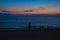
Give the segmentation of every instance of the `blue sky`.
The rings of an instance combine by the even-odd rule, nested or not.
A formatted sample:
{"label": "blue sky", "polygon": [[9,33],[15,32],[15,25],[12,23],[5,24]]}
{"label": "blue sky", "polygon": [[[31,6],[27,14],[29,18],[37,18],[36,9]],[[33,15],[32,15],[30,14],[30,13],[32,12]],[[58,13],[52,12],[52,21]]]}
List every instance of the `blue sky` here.
{"label": "blue sky", "polygon": [[28,9],[33,9],[42,7],[47,8],[51,8],[56,7],[54,8],[59,9],[60,7],[60,0],[0,0],[0,10],[12,10],[17,9],[15,10],[21,9],[25,9],[23,10]]}

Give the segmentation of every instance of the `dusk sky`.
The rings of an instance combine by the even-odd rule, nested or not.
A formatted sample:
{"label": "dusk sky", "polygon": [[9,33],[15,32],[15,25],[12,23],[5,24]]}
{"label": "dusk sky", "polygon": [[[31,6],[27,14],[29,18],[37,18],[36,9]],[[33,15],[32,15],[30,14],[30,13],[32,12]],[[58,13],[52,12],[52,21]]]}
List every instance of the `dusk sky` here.
{"label": "dusk sky", "polygon": [[6,13],[17,14],[53,14],[60,13],[60,0],[0,0],[0,12],[4,13],[2,12]]}

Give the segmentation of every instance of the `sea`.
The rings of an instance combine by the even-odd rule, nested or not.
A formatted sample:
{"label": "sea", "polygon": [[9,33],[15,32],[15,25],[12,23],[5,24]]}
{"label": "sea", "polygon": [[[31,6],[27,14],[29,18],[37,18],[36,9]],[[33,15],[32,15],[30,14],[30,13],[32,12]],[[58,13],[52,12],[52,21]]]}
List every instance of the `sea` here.
{"label": "sea", "polygon": [[32,29],[36,28],[40,28],[42,26],[45,28],[50,27],[48,28],[53,28],[60,27],[60,14],[53,15],[41,14],[35,14],[27,15],[29,14],[21,15],[23,14],[18,15],[8,14],[4,14],[0,13],[0,28],[6,28],[10,29],[8,28],[13,29],[28,29],[29,23],[30,23]]}

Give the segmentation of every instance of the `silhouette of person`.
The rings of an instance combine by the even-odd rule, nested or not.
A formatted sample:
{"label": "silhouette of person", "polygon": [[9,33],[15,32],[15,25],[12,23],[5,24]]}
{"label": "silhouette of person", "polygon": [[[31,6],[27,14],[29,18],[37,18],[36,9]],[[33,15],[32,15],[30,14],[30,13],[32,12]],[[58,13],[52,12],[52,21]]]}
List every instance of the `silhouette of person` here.
{"label": "silhouette of person", "polygon": [[31,26],[31,25],[30,21],[28,25],[28,30],[30,30]]}

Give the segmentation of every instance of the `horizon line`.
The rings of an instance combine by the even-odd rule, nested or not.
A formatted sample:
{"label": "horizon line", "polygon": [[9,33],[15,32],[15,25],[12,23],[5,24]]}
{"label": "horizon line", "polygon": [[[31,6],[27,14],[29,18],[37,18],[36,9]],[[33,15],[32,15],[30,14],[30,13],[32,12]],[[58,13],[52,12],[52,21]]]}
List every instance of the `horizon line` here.
{"label": "horizon line", "polygon": [[[36,14],[38,13],[32,14],[18,14],[8,13],[11,15],[55,15],[60,14],[60,13],[51,14],[53,13],[49,14],[51,13],[47,14],[43,13],[44,14]],[[0,13],[1,14],[9,14],[7,13]]]}

